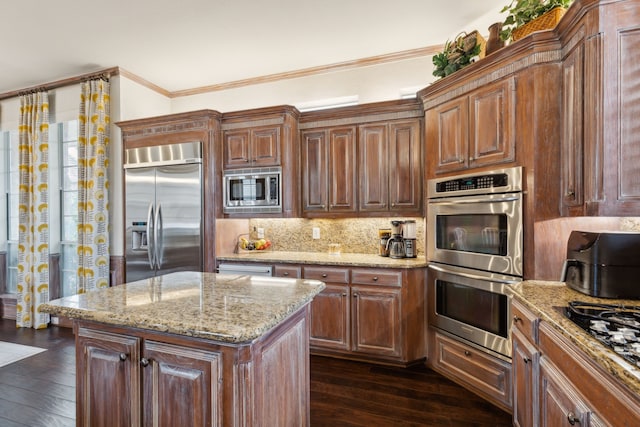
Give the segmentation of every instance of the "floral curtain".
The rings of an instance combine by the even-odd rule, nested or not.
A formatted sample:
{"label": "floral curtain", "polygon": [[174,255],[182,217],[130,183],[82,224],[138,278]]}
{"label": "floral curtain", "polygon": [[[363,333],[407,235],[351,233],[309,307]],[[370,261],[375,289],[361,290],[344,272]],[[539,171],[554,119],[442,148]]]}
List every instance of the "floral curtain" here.
{"label": "floral curtain", "polygon": [[107,173],[109,164],[110,86],[108,80],[96,79],[82,84],[79,120],[78,153],[78,294],[109,286],[109,203],[108,194],[109,182]]}
{"label": "floral curtain", "polygon": [[46,328],[49,322],[49,315],[39,311],[40,305],[49,301],[49,147],[48,143],[49,123],[48,92],[38,92],[20,96],[19,138],[19,206],[18,261],[16,323],[16,327],[32,327],[36,329]]}

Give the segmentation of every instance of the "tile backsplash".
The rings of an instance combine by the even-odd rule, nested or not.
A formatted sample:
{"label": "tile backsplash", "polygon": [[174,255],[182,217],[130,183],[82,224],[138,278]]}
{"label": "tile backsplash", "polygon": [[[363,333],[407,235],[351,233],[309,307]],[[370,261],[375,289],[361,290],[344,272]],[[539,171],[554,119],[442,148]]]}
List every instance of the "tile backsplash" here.
{"label": "tile backsplash", "polygon": [[[322,252],[328,252],[330,244],[337,243],[341,245],[341,252],[348,253],[378,254],[379,243],[378,228],[391,229],[390,220],[416,220],[416,246],[418,255],[425,255],[425,218],[393,217],[395,218],[362,218],[340,219],[267,219],[234,220],[226,220],[217,226],[218,238],[234,241],[237,234],[244,232],[250,232],[252,239],[257,239],[257,234],[254,230],[264,228],[265,238],[271,240],[273,249],[279,251]],[[234,242],[230,245],[224,244],[218,246],[218,250],[222,253],[232,251]],[[312,230],[317,227],[320,232],[320,239],[313,239]],[[225,232],[221,233],[223,227]]]}

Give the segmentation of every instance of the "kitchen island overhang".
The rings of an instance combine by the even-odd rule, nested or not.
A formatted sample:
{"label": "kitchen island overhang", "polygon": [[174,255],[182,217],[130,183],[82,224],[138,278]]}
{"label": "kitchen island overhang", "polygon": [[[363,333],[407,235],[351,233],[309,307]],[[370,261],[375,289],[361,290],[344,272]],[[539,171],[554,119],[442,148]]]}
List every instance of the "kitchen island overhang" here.
{"label": "kitchen island overhang", "polygon": [[[309,302],[326,286],[321,281],[228,275],[194,272],[183,272],[166,275],[53,301],[44,306],[44,312],[73,319],[76,337],[77,411],[78,425],[102,425],[99,417],[110,425],[138,425],[151,419],[178,422],[182,425],[309,425]],[[109,408],[121,408],[116,414]]]}

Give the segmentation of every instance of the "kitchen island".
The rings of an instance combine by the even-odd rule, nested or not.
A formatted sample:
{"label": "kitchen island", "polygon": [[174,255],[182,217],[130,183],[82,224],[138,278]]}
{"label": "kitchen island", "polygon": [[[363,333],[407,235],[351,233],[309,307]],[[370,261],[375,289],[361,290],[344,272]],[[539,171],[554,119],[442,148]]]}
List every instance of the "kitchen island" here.
{"label": "kitchen island", "polygon": [[309,425],[309,303],[324,287],[323,281],[228,275],[193,272],[181,272],[51,301],[42,308],[44,312],[73,319],[76,340],[77,422],[79,426],[183,425],[196,426],[252,426]]}

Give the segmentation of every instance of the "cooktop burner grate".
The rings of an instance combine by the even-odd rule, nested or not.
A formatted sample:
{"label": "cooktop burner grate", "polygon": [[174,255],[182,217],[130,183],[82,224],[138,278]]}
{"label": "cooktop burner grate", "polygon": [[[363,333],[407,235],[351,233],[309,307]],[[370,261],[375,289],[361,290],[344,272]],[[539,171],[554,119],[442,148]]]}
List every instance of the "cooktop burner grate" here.
{"label": "cooktop burner grate", "polygon": [[591,303],[579,301],[572,301],[565,309],[566,316],[579,326],[588,332],[602,343],[636,366],[640,367],[640,306],[626,306],[606,304]]}

